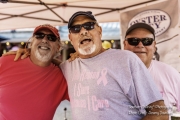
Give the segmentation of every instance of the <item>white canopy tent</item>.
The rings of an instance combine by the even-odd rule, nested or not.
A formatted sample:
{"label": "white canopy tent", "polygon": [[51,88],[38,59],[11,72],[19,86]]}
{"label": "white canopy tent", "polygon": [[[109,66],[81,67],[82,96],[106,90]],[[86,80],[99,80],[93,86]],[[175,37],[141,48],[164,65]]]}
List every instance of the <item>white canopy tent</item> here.
{"label": "white canopy tent", "polygon": [[100,22],[118,22],[120,17],[119,16],[119,11],[138,6],[142,5],[143,6],[147,6],[145,5],[149,4],[162,1],[163,0],[0,0],[0,2],[8,2],[6,3],[0,3],[0,30],[9,30],[21,28],[31,28],[41,24],[46,24],[48,23],[57,26],[59,26],[67,24],[68,20],[72,14],[76,12],[77,11],[92,11],[93,13],[96,17],[99,23]]}

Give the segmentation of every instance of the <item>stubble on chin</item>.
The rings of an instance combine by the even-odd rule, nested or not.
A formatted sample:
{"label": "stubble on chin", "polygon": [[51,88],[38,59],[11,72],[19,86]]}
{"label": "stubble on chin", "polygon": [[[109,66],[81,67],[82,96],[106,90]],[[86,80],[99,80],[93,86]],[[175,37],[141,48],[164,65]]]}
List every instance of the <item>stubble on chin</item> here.
{"label": "stubble on chin", "polygon": [[35,52],[35,56],[38,60],[42,62],[46,62],[50,61],[51,57],[51,52],[49,52],[46,54],[41,54],[37,49]]}
{"label": "stubble on chin", "polygon": [[91,54],[95,51],[96,47],[94,44],[92,46],[88,46],[83,48],[78,47],[78,49],[79,53],[83,55],[87,55]]}

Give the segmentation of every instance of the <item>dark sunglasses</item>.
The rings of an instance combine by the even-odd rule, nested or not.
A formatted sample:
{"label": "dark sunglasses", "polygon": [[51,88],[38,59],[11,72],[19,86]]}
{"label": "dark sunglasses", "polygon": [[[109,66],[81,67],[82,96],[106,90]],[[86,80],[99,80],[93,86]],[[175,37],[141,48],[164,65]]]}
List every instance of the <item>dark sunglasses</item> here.
{"label": "dark sunglasses", "polygon": [[34,34],[36,39],[41,40],[46,36],[48,37],[46,38],[50,41],[51,41],[55,42],[57,39],[57,37],[55,35],[51,34],[37,33]]}
{"label": "dark sunglasses", "polygon": [[91,30],[94,29],[95,22],[86,22],[86,23],[79,25],[75,25],[70,27],[69,30],[71,33],[79,33],[82,27],[87,30]]}
{"label": "dark sunglasses", "polygon": [[148,46],[152,44],[154,40],[153,38],[128,38],[124,39],[128,41],[129,42],[127,43],[133,46],[137,46],[141,41],[144,46]]}

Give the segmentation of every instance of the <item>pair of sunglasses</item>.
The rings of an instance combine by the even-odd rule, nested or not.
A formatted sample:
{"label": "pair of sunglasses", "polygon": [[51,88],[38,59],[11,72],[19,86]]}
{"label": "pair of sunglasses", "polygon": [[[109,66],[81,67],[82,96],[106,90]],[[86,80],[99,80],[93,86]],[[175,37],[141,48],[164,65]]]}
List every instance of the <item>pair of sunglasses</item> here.
{"label": "pair of sunglasses", "polygon": [[79,25],[75,25],[70,27],[69,30],[71,33],[79,33],[82,27],[87,30],[91,30],[94,29],[95,22],[86,22],[86,23]]}
{"label": "pair of sunglasses", "polygon": [[37,33],[34,34],[36,39],[41,40],[46,36],[47,36],[47,40],[54,42],[58,39],[57,38],[55,35],[51,34]]}
{"label": "pair of sunglasses", "polygon": [[124,39],[128,41],[129,42],[127,43],[133,46],[137,46],[141,41],[144,46],[148,46],[152,44],[154,40],[153,38],[128,38]]}

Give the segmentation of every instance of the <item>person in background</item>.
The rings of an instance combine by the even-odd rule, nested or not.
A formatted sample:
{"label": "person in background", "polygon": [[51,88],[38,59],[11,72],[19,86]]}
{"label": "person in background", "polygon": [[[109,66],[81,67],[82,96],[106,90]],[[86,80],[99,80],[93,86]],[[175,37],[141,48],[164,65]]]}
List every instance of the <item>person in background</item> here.
{"label": "person in background", "polygon": [[159,61],[160,60],[160,56],[158,52],[157,53],[158,48],[156,46],[155,50],[156,48],[154,55],[153,56],[153,60],[155,60]]}
{"label": "person in background", "polygon": [[124,49],[127,50],[131,51],[137,55],[145,65],[150,73],[152,75],[153,79],[158,87],[159,91],[160,91],[163,98],[167,107],[169,108],[169,112],[171,112],[171,107],[172,109],[174,105],[176,107],[179,112],[180,110],[180,75],[177,70],[176,70],[172,67],[171,66],[161,62],[154,60],[152,60],[153,56],[156,51],[155,31],[154,30],[152,27],[144,23],[137,23],[133,25],[126,31],[126,33],[124,43]]}
{"label": "person in background", "polygon": [[49,24],[45,24],[36,27],[31,38],[31,45],[30,43],[31,51],[30,56],[25,59],[14,62],[13,60],[15,56],[13,55],[5,57],[0,57],[0,120],[52,120],[56,109],[62,100],[69,99],[67,87],[67,83],[63,75],[61,70],[51,62],[54,56],[59,52],[60,44],[60,37],[57,29]]}

